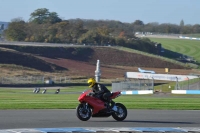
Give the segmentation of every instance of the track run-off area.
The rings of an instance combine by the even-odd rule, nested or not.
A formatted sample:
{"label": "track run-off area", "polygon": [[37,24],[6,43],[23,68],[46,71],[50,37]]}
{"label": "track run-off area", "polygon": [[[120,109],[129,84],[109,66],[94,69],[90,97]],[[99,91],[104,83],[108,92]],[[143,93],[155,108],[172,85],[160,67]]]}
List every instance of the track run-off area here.
{"label": "track run-off area", "polygon": [[127,117],[124,121],[118,122],[120,121],[115,121],[112,117],[104,118],[92,118],[87,121],[80,121],[76,116],[76,110],[74,109],[32,109],[30,110],[0,110],[0,133],[20,133],[24,132],[29,133],[29,132],[40,131],[44,133],[57,132],[74,132],[72,131],[86,132],[91,130],[91,132],[100,131],[102,130],[107,131],[109,130],[114,131],[118,130],[129,131],[134,129],[136,131],[150,131],[163,132],[167,131],[176,132],[181,132],[179,131],[187,132],[191,131],[200,132],[200,110],[139,110],[129,109]]}

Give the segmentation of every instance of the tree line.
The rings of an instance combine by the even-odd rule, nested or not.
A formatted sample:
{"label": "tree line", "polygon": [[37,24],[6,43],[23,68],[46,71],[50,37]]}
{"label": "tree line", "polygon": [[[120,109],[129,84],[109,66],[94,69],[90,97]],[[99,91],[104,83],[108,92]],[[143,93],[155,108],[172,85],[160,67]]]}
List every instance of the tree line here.
{"label": "tree line", "polygon": [[30,18],[28,22],[26,22],[20,18],[16,18],[12,20],[9,24],[8,28],[4,31],[4,35],[7,40],[14,41],[40,42],[55,43],[69,43],[89,45],[96,45],[100,46],[109,45],[117,45],[131,48],[151,53],[155,53],[155,47],[154,42],[152,42],[147,38],[140,39],[134,36],[134,32],[149,32],[168,33],[181,34],[200,33],[200,25],[196,24],[197,25],[184,25],[184,21],[181,19],[180,25],[165,23],[167,24],[150,23],[144,24],[141,20],[137,20],[132,23],[123,23],[119,21],[109,20],[96,20],[80,19],[76,19],[62,20],[56,12],[51,12],[45,8],[39,8],[30,14]]}

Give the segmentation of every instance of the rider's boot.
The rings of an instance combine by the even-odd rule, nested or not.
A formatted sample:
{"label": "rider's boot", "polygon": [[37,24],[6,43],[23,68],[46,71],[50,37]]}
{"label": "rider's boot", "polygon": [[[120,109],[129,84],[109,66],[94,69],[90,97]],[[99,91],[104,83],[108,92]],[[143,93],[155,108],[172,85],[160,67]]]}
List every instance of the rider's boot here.
{"label": "rider's boot", "polygon": [[111,109],[112,108],[115,106],[115,102],[111,100],[109,101],[111,105]]}
{"label": "rider's boot", "polygon": [[[106,101],[106,105],[108,112],[112,112],[112,111],[115,106],[115,102],[111,100],[107,100],[109,101]],[[115,108],[115,110],[116,110],[116,109]]]}
{"label": "rider's boot", "polygon": [[111,112],[112,110],[111,106],[109,101],[106,101],[105,103],[107,110],[107,112]]}
{"label": "rider's boot", "polygon": [[115,106],[115,102],[111,100],[111,102],[110,100],[111,105],[110,109],[114,111],[117,111],[117,107]]}

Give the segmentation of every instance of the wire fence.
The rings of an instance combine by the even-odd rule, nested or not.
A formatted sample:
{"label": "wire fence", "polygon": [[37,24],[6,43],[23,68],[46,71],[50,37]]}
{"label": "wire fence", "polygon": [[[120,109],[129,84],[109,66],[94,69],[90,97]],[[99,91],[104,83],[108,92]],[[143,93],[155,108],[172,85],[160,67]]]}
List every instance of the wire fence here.
{"label": "wire fence", "polygon": [[134,79],[136,80],[126,81],[116,81],[112,82],[112,91],[124,91],[139,90],[153,90],[154,88],[154,81],[151,79],[147,80],[141,79]]}
{"label": "wire fence", "polygon": [[[74,81],[69,76],[59,77],[51,76],[53,77],[37,76],[21,76],[17,77],[0,77],[0,84],[2,85],[6,85],[10,84],[14,85],[21,84],[60,84],[73,83]],[[120,91],[139,90],[154,90],[154,82],[156,82],[152,79],[145,80],[143,79],[130,79],[132,80],[117,81],[113,81],[112,84],[112,91]],[[196,78],[198,79],[190,79],[182,82],[176,81],[175,85],[172,88],[172,89],[177,90],[200,90],[200,78]],[[159,89],[161,90],[167,86],[167,87],[169,86],[170,88],[169,84],[163,84],[165,85],[160,85]]]}
{"label": "wire fence", "polygon": [[44,84],[44,83],[48,84],[61,83],[70,83],[71,81],[72,80],[68,77],[67,76],[63,77],[52,77],[36,76],[25,76],[23,77],[0,77],[0,84]]}
{"label": "wire fence", "polygon": [[172,86],[168,83],[166,84],[162,84],[162,82],[159,86],[154,88],[155,82],[153,79],[146,80],[142,79],[136,79],[129,81],[113,81],[112,84],[112,91],[124,91],[141,90],[149,90],[158,91],[163,92],[161,91],[166,91],[166,89],[183,90],[200,90],[200,78],[196,78],[198,79],[191,79],[184,81],[178,82],[180,81],[176,81],[175,84],[173,82]]}
{"label": "wire fence", "polygon": [[198,79],[190,79],[185,81],[179,82],[177,81],[174,89],[177,90],[200,90],[200,78],[196,78]]}

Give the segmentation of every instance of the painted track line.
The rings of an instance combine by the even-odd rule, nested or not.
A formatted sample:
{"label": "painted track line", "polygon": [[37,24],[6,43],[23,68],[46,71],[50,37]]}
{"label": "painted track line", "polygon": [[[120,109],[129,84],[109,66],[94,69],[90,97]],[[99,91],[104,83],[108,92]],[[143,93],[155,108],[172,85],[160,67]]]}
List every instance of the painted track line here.
{"label": "painted track line", "polygon": [[172,127],[126,127],[116,128],[108,127],[110,128],[104,127],[93,128],[89,127],[68,127],[64,128],[32,128],[12,129],[6,129],[0,130],[0,133],[62,133],[85,132],[102,132],[106,133],[111,132],[130,132],[128,133],[135,132],[133,133],[142,132],[169,132],[173,133],[178,132],[191,132],[200,133],[200,127],[181,127],[183,128],[177,127],[178,128]]}

